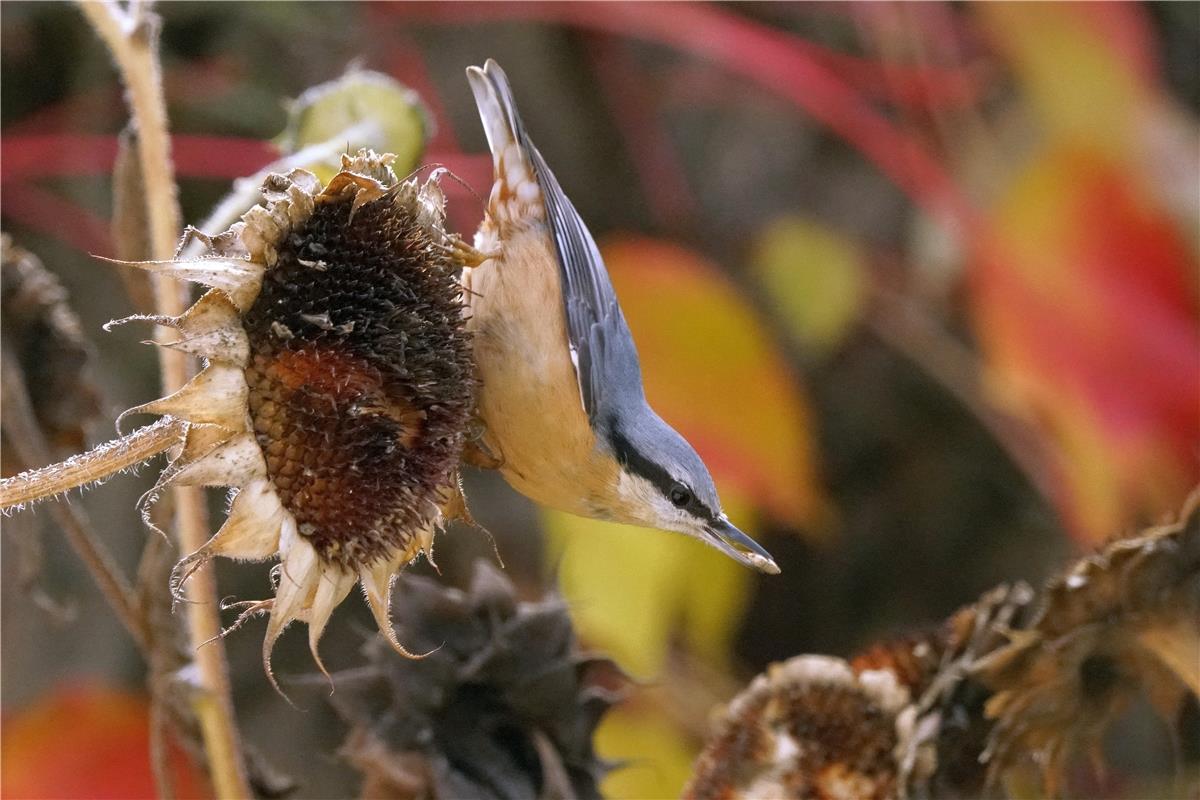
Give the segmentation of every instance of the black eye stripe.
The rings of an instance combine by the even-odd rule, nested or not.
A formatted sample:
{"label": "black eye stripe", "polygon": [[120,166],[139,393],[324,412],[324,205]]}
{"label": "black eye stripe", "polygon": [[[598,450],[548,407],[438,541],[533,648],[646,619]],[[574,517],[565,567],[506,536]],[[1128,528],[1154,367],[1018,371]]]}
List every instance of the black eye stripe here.
{"label": "black eye stripe", "polygon": [[630,471],[644,478],[650,482],[661,492],[666,495],[677,482],[661,466],[644,457],[620,431],[614,427],[611,431],[610,438],[614,448],[614,454],[619,462]]}
{"label": "black eye stripe", "polygon": [[616,426],[610,426],[609,439],[613,446],[616,458],[628,471],[647,480],[665,497],[670,501],[674,488],[683,488],[690,496],[690,501],[681,507],[693,515],[712,523],[716,523],[716,515],[697,498],[694,492],[681,484],[659,465],[644,456],[621,432]]}

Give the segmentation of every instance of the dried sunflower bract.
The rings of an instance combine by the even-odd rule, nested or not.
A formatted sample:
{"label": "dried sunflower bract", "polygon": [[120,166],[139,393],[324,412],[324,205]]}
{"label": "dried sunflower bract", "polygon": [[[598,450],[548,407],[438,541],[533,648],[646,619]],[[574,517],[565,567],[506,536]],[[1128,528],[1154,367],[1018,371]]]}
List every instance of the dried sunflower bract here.
{"label": "dried sunflower bract", "polygon": [[205,358],[205,367],[179,392],[125,412],[170,415],[191,423],[180,453],[165,470],[150,497],[170,484],[234,487],[228,518],[208,544],[179,563],[174,580],[176,591],[198,565],[217,555],[253,561],[279,557],[275,598],[248,604],[239,622],[254,613],[271,613],[263,646],[264,666],[271,681],[270,654],[279,635],[294,620],[308,623],[310,648],[319,666],[318,642],[333,610],[359,582],[380,629],[395,649],[405,654],[389,623],[390,585],[398,570],[423,551],[430,556],[433,534],[450,502],[458,499],[457,471],[472,404],[474,375],[458,277],[467,248],[443,229],[444,199],[436,180],[396,182],[387,157],[361,150],[326,187],[304,170],[269,176],[263,186],[264,201],[223,234],[201,238],[207,250],[197,258],[136,265],[211,288],[180,318],[149,318],[178,330],[179,339],[166,345]]}

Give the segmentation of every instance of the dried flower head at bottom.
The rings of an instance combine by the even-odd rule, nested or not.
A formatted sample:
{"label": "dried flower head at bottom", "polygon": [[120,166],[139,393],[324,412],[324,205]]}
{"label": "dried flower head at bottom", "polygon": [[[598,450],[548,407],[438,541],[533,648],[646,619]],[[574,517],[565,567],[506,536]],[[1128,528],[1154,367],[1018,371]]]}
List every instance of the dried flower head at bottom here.
{"label": "dried flower head at bottom", "polygon": [[337,676],[338,690],[330,700],[353,729],[341,752],[363,775],[362,797],[415,798],[598,798],[601,781],[612,766],[596,756],[593,747],[594,731],[627,682],[613,662],[582,652],[562,598],[552,595],[533,602],[519,600],[514,585],[490,563],[477,561],[469,588],[465,592],[419,576],[405,575],[398,583],[397,625],[405,640],[434,652],[420,660],[398,658],[375,637],[364,647],[368,664]]}

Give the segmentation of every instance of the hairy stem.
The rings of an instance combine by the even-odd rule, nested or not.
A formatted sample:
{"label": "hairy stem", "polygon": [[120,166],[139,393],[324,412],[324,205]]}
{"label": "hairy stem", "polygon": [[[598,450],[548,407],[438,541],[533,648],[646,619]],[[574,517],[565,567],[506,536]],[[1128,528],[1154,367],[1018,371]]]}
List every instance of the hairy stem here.
{"label": "hairy stem", "polygon": [[[59,463],[22,472],[0,482],[0,510],[8,510],[64,493],[76,488],[105,480],[116,474],[141,464],[180,442],[185,429],[185,423],[169,417]],[[8,358],[4,366],[5,381],[4,396],[6,415],[13,409],[10,399]]]}
{"label": "hairy stem", "polygon": [[[150,243],[156,259],[171,258],[182,226],[171,159],[166,110],[161,87],[161,73],[157,50],[159,21],[157,16],[138,8],[126,13],[112,0],[97,2],[80,2],[80,9],[108,48],[115,61],[126,89],[137,134],[137,146],[150,231]],[[168,304],[180,304],[173,282],[158,298],[160,304],[166,300],[165,295],[173,295]]]}
{"label": "hairy stem", "polygon": [[[138,133],[137,147],[150,231],[151,257],[161,260],[171,259],[182,227],[172,163],[158,49],[158,18],[140,5],[131,5],[127,14],[112,0],[79,3],[82,11],[111,52],[127,92],[133,123]],[[199,689],[195,710],[199,717],[215,793],[222,798],[251,797],[239,747],[224,646],[218,637],[220,626],[215,577],[210,566],[197,571],[189,583],[189,634],[199,675]],[[176,531],[183,552],[199,550],[209,535],[203,492],[197,487],[176,487],[172,490],[176,505]],[[160,315],[179,316],[188,304],[188,291],[170,279],[157,275],[154,284],[155,306]],[[188,379],[188,364],[184,354],[161,347],[160,361],[164,394],[178,390]]]}

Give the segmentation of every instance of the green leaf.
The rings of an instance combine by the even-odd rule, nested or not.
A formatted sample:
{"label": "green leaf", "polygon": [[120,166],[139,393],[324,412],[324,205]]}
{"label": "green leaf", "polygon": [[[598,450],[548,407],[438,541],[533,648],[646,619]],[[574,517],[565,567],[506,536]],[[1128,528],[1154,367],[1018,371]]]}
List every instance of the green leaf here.
{"label": "green leaf", "polygon": [[[347,153],[364,146],[397,156],[392,168],[401,177],[417,167],[433,129],[432,118],[416,92],[386,75],[373,71],[352,69],[338,79],[311,87],[290,104],[288,124],[276,142],[285,153],[294,153],[306,147],[345,137]],[[336,171],[334,167],[315,170],[322,181],[328,181]]]}

